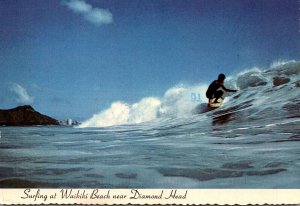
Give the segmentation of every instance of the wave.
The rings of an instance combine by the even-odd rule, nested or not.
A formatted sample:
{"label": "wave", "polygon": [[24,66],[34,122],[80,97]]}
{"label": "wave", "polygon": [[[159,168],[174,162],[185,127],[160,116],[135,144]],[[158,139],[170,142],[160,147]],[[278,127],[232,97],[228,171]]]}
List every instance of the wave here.
{"label": "wave", "polygon": [[[85,121],[79,126],[80,128],[91,127],[104,127],[118,125],[135,124],[157,120],[156,119],[189,117],[195,113],[195,108],[200,105],[206,105],[207,101],[205,94],[208,85],[204,84],[192,85],[188,85],[180,84],[168,89],[162,97],[146,97],[133,104],[129,104],[121,101],[115,102],[109,108],[99,112],[89,119]],[[254,101],[255,105],[263,109],[261,105],[271,102],[273,107],[280,102],[281,106],[286,104],[289,100],[297,98],[299,91],[293,90],[286,88],[279,92],[274,88],[289,84],[291,89],[300,87],[300,62],[293,60],[287,61],[283,60],[279,60],[272,63],[268,69],[263,69],[256,67],[245,70],[234,76],[228,77],[225,82],[225,87],[241,90],[237,95],[232,93],[226,93],[227,97],[222,107],[223,109],[242,104],[245,102]],[[204,111],[198,111],[199,114]]]}

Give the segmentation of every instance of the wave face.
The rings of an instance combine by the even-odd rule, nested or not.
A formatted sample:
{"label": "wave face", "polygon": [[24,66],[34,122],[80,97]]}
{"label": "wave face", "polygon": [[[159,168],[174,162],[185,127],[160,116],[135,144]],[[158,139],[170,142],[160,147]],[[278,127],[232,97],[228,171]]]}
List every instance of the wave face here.
{"label": "wave face", "polygon": [[179,85],[170,89],[161,98],[147,97],[132,105],[120,102],[114,102],[111,107],[95,115],[80,126],[89,128],[55,127],[2,127],[0,133],[1,137],[0,148],[0,187],[5,188],[15,187],[24,188],[40,187],[47,188],[180,188],[193,188],[260,189],[299,189],[300,171],[299,157],[300,151],[300,62],[276,62],[270,68],[265,70],[254,68],[226,79],[227,86],[239,88],[241,92],[228,94],[222,107],[212,110],[208,110],[205,95],[206,85],[197,85],[191,86]]}
{"label": "wave face", "polygon": [[[235,88],[241,90],[237,93],[225,93],[226,98],[222,107],[216,110],[222,111],[228,109],[244,107],[255,110],[254,114],[247,114],[254,118],[271,117],[272,113],[266,111],[277,110],[283,116],[290,112],[292,116],[298,114],[297,108],[299,108],[300,62],[294,61],[282,61],[280,60],[275,62],[267,69],[254,68],[246,70],[234,76],[226,78],[225,86],[229,88]],[[192,85],[193,86],[180,84],[173,87],[166,91],[163,97],[148,97],[141,99],[138,103],[130,104],[123,102],[116,102],[112,103],[111,107],[100,112],[84,122],[80,126],[81,128],[90,127],[102,127],[118,125],[135,124],[171,118],[183,118],[193,116],[191,115],[206,113],[202,115],[210,114],[206,106],[207,100],[205,93],[208,86],[204,84]]]}

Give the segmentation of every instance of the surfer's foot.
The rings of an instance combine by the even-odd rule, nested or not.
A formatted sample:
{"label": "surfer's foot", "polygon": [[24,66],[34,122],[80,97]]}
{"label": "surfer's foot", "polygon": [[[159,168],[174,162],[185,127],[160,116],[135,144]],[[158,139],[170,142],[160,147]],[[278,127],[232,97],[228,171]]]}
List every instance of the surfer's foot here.
{"label": "surfer's foot", "polygon": [[223,100],[225,99],[223,97],[219,97],[218,99],[214,99],[216,100],[212,103],[221,103],[218,101],[219,99]]}

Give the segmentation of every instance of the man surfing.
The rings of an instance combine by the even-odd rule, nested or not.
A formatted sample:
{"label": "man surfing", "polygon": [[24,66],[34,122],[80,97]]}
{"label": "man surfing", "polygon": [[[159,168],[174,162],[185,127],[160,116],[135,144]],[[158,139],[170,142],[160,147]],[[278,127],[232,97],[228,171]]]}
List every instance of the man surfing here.
{"label": "man surfing", "polygon": [[239,90],[235,90],[227,89],[224,85],[225,75],[221,73],[218,77],[218,80],[214,80],[209,86],[206,92],[206,96],[209,100],[209,102],[210,104],[212,100],[215,99],[213,103],[218,103],[219,98],[222,98],[223,94],[224,94],[222,90],[219,90],[219,88],[220,88],[227,92],[236,92]]}

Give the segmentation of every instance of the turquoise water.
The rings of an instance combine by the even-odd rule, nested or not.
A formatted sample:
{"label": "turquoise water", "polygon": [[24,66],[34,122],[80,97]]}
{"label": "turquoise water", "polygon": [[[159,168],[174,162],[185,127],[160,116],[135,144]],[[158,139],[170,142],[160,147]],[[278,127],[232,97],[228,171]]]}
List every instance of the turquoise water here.
{"label": "turquoise water", "polygon": [[[300,121],[299,62],[276,70],[240,75],[236,81],[243,92],[227,97],[222,107],[211,111],[207,110],[204,102],[194,106],[192,115],[185,117],[170,117],[158,118],[146,123],[87,128],[60,127],[0,127],[1,134],[0,145],[0,187],[37,187],[116,188],[299,188],[300,182]],[[290,81],[278,86],[271,84],[274,76],[284,76]],[[245,80],[239,83],[241,76]]]}
{"label": "turquoise water", "polygon": [[17,180],[28,181],[34,186],[43,187],[134,188],[269,188],[299,188],[300,178],[299,122],[288,122],[282,125],[254,127],[242,127],[224,131],[227,126],[211,126],[209,121],[198,121],[194,117],[194,121],[187,124],[175,125],[170,124],[167,128],[148,129],[143,126],[94,129],[90,128],[86,129],[51,127],[29,127],[17,128],[9,127],[1,128],[2,134],[0,149],[0,173],[2,187],[20,187]]}

